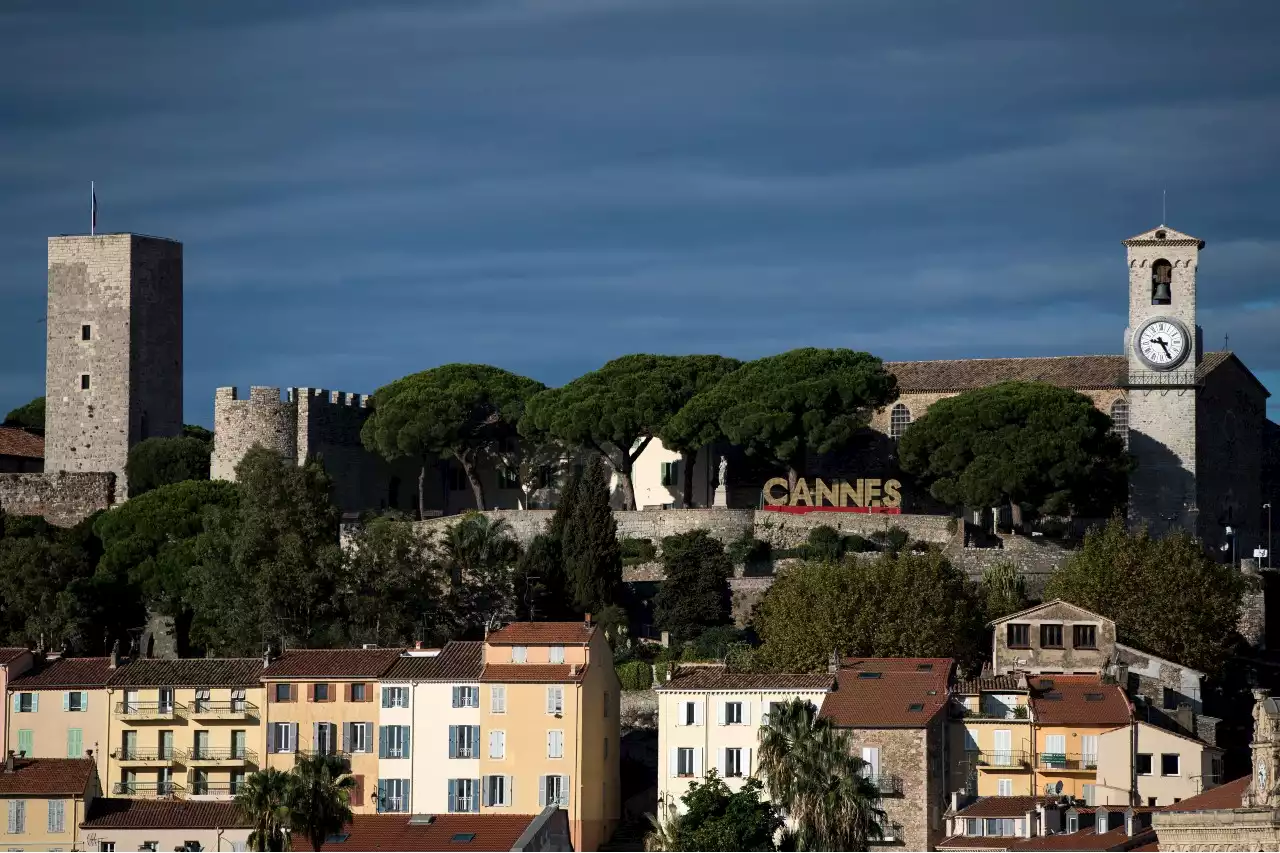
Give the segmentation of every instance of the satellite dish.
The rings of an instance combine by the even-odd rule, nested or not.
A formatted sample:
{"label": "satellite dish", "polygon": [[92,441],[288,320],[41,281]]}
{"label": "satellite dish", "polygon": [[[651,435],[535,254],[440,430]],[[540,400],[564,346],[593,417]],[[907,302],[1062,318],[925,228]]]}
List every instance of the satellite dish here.
{"label": "satellite dish", "polygon": [[1060,779],[1054,786],[1055,794],[1060,795],[1063,790],[1063,783]]}

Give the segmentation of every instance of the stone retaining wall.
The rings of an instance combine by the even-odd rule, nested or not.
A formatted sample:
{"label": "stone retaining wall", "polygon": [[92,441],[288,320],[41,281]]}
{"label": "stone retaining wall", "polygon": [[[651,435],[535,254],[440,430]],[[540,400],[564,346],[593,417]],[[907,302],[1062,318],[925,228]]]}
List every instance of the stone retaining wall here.
{"label": "stone retaining wall", "polygon": [[116,477],[113,472],[77,472],[55,471],[39,474],[0,474],[0,511],[10,515],[34,515],[44,517],[48,522],[60,526],[72,526],[99,510],[110,508],[114,502]]}

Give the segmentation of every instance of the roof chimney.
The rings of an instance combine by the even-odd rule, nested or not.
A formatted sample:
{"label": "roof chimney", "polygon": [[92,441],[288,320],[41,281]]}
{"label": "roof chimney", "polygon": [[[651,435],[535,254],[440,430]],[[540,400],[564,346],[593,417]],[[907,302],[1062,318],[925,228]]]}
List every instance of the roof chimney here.
{"label": "roof chimney", "polygon": [[839,669],[839,657],[837,651],[833,649],[830,656],[827,669],[829,674],[836,674]]}
{"label": "roof chimney", "polygon": [[109,660],[109,668],[115,670],[119,665],[119,641],[117,639],[111,649]]}
{"label": "roof chimney", "polygon": [[93,755],[94,749],[84,749],[85,758],[88,760],[93,760]]}
{"label": "roof chimney", "polygon": [[1179,727],[1183,729],[1185,734],[1195,735],[1195,724],[1194,715],[1191,705],[1187,703],[1180,703],[1177,708],[1175,713],[1175,717]]}
{"label": "roof chimney", "polygon": [[592,614],[587,612],[584,616],[584,628],[590,629],[592,625]]}
{"label": "roof chimney", "polygon": [[579,664],[575,663],[570,664],[569,673],[570,677],[576,677],[578,674],[578,665]]}
{"label": "roof chimney", "polygon": [[263,654],[262,661],[264,670],[270,665],[271,659],[271,651],[270,644],[267,644]]}
{"label": "roof chimney", "polygon": [[11,774],[15,772],[15,752],[9,749],[4,766],[4,773]]}

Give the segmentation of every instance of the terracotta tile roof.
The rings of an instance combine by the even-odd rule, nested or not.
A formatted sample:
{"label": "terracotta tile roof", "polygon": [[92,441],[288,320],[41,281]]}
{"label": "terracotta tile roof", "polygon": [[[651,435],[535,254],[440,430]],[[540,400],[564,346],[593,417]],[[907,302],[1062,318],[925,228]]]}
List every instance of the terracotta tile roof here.
{"label": "terracotta tile roof", "polygon": [[483,667],[483,641],[451,641],[437,654],[432,656],[416,655],[402,655],[381,679],[391,681],[478,681]]}
{"label": "terracotta tile roof", "polygon": [[1005,674],[957,681],[952,688],[954,693],[967,695],[976,694],[986,691],[1026,691],[1028,687],[1024,676],[1017,674]]}
{"label": "terracotta tile roof", "polygon": [[1251,776],[1244,776],[1164,808],[1160,811],[1175,812],[1223,810],[1241,808],[1244,795],[1251,781]]}
{"label": "terracotta tile roof", "polygon": [[[375,814],[357,816],[344,828],[345,840],[328,841],[319,848],[324,851],[361,851],[384,850],[407,851],[489,851],[510,850],[537,816],[533,815],[479,814],[436,814],[430,823],[412,822],[406,815]],[[311,851],[315,849],[304,835],[296,834],[292,837],[292,850],[297,851]],[[466,841],[454,839],[460,835],[474,835]]]}
{"label": "terracotta tile roof", "polygon": [[1030,677],[1032,710],[1037,725],[1124,726],[1130,723],[1130,705],[1122,689],[1117,684],[1103,684],[1100,676],[1074,676],[1052,675]]}
{"label": "terracotta tile roof", "polygon": [[1101,834],[1097,834],[1093,826],[1074,833],[1060,833],[1017,841],[1010,849],[1014,851],[1056,850],[1069,851],[1102,851],[1132,849],[1129,845],[1147,840],[1154,841],[1156,836],[1152,829],[1142,829],[1133,836],[1129,836],[1124,828],[1120,827]]}
{"label": "terracotta tile roof", "polygon": [[1130,848],[1130,851],[1158,851],[1161,849],[1159,845],[1158,839],[1148,843],[1136,847]]}
{"label": "terracotta tile roof", "polygon": [[110,659],[105,657],[87,657],[83,658],[60,658],[40,664],[10,682],[10,690],[67,689],[104,689],[117,670],[110,669]]}
{"label": "terracotta tile roof", "polygon": [[27,648],[13,647],[4,647],[0,649],[0,665],[7,665],[13,662],[29,652]]}
{"label": "terracotta tile roof", "polygon": [[656,686],[656,690],[673,692],[692,691],[828,691],[833,686],[834,678],[829,674],[777,673],[749,673],[728,671],[722,666],[679,668],[668,682]]}
{"label": "terracotta tile roof", "polygon": [[0,456],[12,456],[39,459],[44,459],[45,441],[43,437],[17,427],[7,426],[0,426]]}
{"label": "terracotta tile roof", "polygon": [[947,838],[936,846],[939,851],[953,850],[980,851],[1007,851],[1017,839],[1010,837],[984,837],[958,835]]}
{"label": "terracotta tile roof", "polygon": [[835,690],[826,696],[820,716],[830,719],[836,726],[852,728],[923,728],[948,704],[948,684],[953,664],[952,659],[882,658],[845,659],[837,675]]}
{"label": "terracotta tile roof", "polygon": [[960,818],[1018,818],[1036,809],[1038,805],[1050,805],[1059,801],[1057,797],[1025,796],[989,796],[980,798],[956,812],[954,816]]}
{"label": "terracotta tile roof", "polygon": [[263,671],[262,662],[260,658],[227,658],[223,659],[138,659],[119,667],[109,683],[113,687],[135,687],[162,686],[185,687],[240,687],[257,686]]}
{"label": "terracotta tile roof", "polygon": [[491,633],[486,637],[485,642],[491,645],[586,645],[597,630],[595,625],[588,626],[584,620],[575,622],[525,622],[511,623]]}
{"label": "terracotta tile roof", "polygon": [[251,821],[240,814],[235,803],[230,801],[211,801],[151,800],[100,797],[93,801],[86,819],[80,826],[87,829],[136,829],[140,830],[242,828],[251,827]]}
{"label": "terracotta tile roof", "polygon": [[14,773],[0,772],[0,798],[19,796],[51,796],[82,797],[91,778],[96,772],[94,760],[86,758],[43,758],[21,759],[14,760]]}
{"label": "terracotta tile roof", "polygon": [[479,681],[487,683],[575,683],[581,681],[587,670],[586,666],[579,667],[576,675],[570,675],[571,664],[509,664],[488,664],[484,666]]}
{"label": "terracotta tile roof", "polygon": [[363,679],[380,677],[398,661],[402,650],[397,648],[377,649],[306,649],[288,650],[264,669],[259,668],[259,675],[263,681],[291,679],[342,678]]}

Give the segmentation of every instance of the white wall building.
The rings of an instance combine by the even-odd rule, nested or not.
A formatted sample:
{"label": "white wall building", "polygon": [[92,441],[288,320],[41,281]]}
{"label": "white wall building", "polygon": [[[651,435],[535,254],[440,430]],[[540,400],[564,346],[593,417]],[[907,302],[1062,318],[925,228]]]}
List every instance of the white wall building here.
{"label": "white wall building", "polygon": [[[1137,721],[1132,725],[1106,732],[1099,737],[1096,795],[1100,805],[1128,805],[1130,787],[1135,781],[1141,806],[1166,806],[1190,798],[1218,785],[1222,780],[1222,750],[1190,737],[1141,721]],[[1130,754],[1134,755],[1132,780]],[[1133,744],[1134,728],[1137,736],[1136,749]]]}
{"label": "white wall building", "polygon": [[739,673],[726,671],[722,666],[696,666],[677,671],[672,679],[656,688],[659,698],[659,798],[668,797],[682,807],[678,799],[709,770],[714,768],[732,790],[740,790],[744,779],[756,774],[759,730],[767,721],[771,705],[785,703],[800,696],[820,708],[833,683],[832,675]]}

